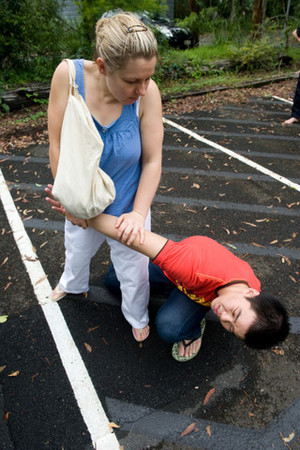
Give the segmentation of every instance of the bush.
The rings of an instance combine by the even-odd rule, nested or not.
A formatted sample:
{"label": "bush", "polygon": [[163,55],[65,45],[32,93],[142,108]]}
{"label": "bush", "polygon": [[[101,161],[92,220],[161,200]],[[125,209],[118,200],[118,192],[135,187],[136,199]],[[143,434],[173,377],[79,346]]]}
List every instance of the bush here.
{"label": "bush", "polygon": [[61,18],[60,13],[63,1],[57,0],[43,0],[43,2],[36,0],[1,0],[0,5],[1,28],[0,41],[0,64],[2,75],[2,82],[5,82],[5,77],[9,76],[10,81],[15,78],[16,85],[20,79],[24,80],[28,76],[30,77],[29,81],[40,81],[51,76],[53,69],[61,59],[64,50],[67,46],[68,39],[72,31],[68,25]]}
{"label": "bush", "polygon": [[279,67],[281,63],[282,48],[278,46],[272,46],[267,38],[262,40],[253,42],[254,41],[250,41],[246,42],[243,46],[237,47],[232,47],[230,52],[230,56],[233,62],[234,67],[238,71],[244,71],[246,70],[252,72],[262,69],[269,71],[269,70],[273,70]]}

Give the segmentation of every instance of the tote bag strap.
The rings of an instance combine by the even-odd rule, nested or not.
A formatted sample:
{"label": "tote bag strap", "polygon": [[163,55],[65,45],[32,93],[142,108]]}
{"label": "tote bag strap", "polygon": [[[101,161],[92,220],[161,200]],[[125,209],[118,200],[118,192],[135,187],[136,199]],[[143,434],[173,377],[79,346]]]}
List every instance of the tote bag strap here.
{"label": "tote bag strap", "polygon": [[69,71],[69,95],[72,95],[74,89],[74,92],[78,92],[78,87],[75,81],[76,77],[76,73],[75,66],[72,60],[68,59],[63,59],[68,63]]}

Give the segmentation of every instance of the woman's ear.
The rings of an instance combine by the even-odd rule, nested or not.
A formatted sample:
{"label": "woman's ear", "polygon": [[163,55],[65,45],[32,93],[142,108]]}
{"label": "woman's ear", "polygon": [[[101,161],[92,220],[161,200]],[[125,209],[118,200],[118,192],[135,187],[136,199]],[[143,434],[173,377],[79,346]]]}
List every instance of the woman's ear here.
{"label": "woman's ear", "polygon": [[99,71],[101,74],[106,75],[107,73],[104,63],[103,59],[99,57],[98,57],[96,61]]}

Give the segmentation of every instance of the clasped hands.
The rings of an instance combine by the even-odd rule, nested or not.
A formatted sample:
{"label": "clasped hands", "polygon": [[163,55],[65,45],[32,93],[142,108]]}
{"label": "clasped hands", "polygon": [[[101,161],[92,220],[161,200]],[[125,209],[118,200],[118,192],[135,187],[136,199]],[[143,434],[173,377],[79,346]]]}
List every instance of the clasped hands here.
{"label": "clasped hands", "polygon": [[[116,221],[115,226],[118,230],[118,237],[121,242],[129,246],[133,243],[137,236],[141,237],[140,238],[140,244],[143,244],[145,236],[145,231],[144,224],[145,220],[144,216],[140,213],[136,211],[131,211],[133,212],[123,214],[119,217],[116,217]],[[45,191],[47,195],[46,200],[51,206],[52,210],[66,217],[74,226],[78,226],[86,230],[88,226],[87,220],[78,218],[67,212],[63,206],[59,202],[54,199],[52,192],[53,185],[49,184]]]}

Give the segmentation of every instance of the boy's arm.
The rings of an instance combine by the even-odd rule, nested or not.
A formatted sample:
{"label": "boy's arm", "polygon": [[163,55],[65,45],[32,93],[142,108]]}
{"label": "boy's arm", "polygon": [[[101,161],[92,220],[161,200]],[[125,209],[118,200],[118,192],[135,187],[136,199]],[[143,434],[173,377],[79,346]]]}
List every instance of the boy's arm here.
{"label": "boy's arm", "polygon": [[[133,243],[128,247],[133,249],[153,259],[155,258],[167,242],[167,239],[161,236],[149,231],[145,230],[145,239],[142,245],[140,242],[140,238],[141,237],[137,236]],[[100,214],[94,218],[87,220],[87,224],[91,227],[112,239],[116,240],[123,244],[127,246],[127,244],[118,238],[118,229],[116,226],[117,217],[105,214]]]}

